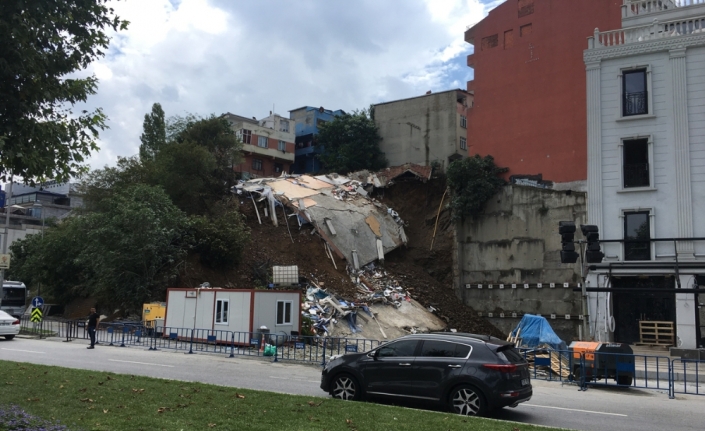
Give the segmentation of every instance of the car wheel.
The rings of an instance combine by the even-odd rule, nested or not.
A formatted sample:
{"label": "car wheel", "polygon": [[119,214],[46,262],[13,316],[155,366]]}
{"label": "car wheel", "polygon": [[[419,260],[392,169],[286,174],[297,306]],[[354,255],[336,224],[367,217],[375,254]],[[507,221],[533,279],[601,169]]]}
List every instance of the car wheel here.
{"label": "car wheel", "polygon": [[481,416],[486,414],[487,408],[486,402],[483,395],[479,390],[472,386],[466,385],[462,385],[453,389],[450,394],[449,401],[450,407],[453,412],[460,415],[469,416]]}
{"label": "car wheel", "polygon": [[5,335],[5,339],[9,341],[10,340],[11,340],[16,336],[14,335]]}
{"label": "car wheel", "polygon": [[331,393],[332,397],[344,400],[361,400],[361,389],[356,379],[348,374],[342,374],[335,377],[333,381]]}

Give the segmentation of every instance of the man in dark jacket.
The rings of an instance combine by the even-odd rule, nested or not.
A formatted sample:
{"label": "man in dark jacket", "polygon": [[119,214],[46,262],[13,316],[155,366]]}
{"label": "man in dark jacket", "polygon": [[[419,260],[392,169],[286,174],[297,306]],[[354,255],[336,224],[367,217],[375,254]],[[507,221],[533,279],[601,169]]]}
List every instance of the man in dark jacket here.
{"label": "man in dark jacket", "polygon": [[88,349],[94,349],[94,345],[96,344],[96,330],[98,325],[100,321],[100,315],[96,311],[96,310],[93,306],[90,310],[90,314],[88,317],[88,331],[91,343]]}

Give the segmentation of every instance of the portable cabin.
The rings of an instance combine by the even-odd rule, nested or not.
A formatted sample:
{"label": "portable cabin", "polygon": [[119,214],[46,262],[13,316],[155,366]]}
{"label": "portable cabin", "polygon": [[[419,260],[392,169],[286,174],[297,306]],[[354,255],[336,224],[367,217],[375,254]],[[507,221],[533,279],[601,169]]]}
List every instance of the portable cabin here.
{"label": "portable cabin", "polygon": [[250,344],[250,336],[264,332],[268,332],[274,335],[292,335],[292,330],[296,334],[300,333],[301,313],[301,293],[297,291],[269,290],[243,290],[212,288],[169,288],[167,292],[166,318],[164,324],[164,335],[178,333],[180,337],[186,336],[185,330],[194,329],[194,339],[222,342],[229,342],[234,339],[237,344]]}

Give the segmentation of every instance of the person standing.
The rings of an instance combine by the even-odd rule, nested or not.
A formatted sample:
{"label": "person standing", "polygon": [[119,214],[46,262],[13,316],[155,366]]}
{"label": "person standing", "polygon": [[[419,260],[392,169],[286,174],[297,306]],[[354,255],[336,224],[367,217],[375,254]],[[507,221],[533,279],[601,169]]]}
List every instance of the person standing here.
{"label": "person standing", "polygon": [[90,313],[88,317],[88,331],[91,343],[88,349],[94,349],[96,342],[96,330],[98,325],[100,321],[100,315],[96,311],[96,310],[93,306],[90,310]]}

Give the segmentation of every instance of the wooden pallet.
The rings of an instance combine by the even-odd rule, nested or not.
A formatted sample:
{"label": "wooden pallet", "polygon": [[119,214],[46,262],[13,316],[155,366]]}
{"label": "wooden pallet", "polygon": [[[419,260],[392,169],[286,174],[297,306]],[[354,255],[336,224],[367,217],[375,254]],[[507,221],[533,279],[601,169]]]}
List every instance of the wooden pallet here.
{"label": "wooden pallet", "polygon": [[675,345],[675,339],[674,322],[666,321],[639,321],[640,342],[635,345],[662,346],[671,346]]}

